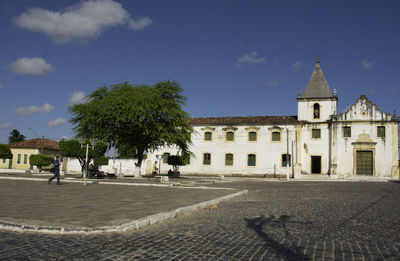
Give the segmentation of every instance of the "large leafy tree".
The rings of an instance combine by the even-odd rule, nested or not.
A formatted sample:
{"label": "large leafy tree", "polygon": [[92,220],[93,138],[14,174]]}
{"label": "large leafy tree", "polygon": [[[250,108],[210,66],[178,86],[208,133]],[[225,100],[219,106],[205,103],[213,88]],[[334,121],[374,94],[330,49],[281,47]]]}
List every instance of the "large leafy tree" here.
{"label": "large leafy tree", "polygon": [[110,146],[122,149],[127,146],[136,148],[136,152],[138,159],[137,166],[141,166],[142,161],[146,152],[155,150],[164,146],[177,146],[182,153],[187,153],[191,141],[190,137],[193,130],[188,121],[189,115],[182,108],[185,104],[186,98],[181,94],[183,90],[177,82],[173,81],[163,81],[152,86],[144,85],[131,85],[127,83],[116,84],[109,87],[101,87],[89,95],[89,103],[75,105],[69,108],[73,115],[71,123],[75,125],[74,129],[78,135],[94,137],[107,141]]}
{"label": "large leafy tree", "polygon": [[11,143],[25,140],[25,136],[20,133],[17,129],[13,129],[10,133],[10,136],[8,138],[9,143]]}
{"label": "large leafy tree", "polygon": [[8,146],[4,144],[0,144],[0,158],[3,159],[11,159],[13,156],[11,152],[11,150]]}
{"label": "large leafy tree", "polygon": [[[63,140],[59,142],[59,147],[61,155],[66,157],[70,157],[77,158],[79,161],[81,166],[82,174],[83,175],[85,169],[86,163],[86,145],[82,147],[78,140]],[[90,147],[88,151],[88,164],[90,164],[93,159],[98,159],[103,160],[104,155],[107,150],[108,144],[104,142],[99,142],[92,148]],[[90,145],[89,140],[86,140],[85,143]],[[100,165],[105,165],[104,163]]]}

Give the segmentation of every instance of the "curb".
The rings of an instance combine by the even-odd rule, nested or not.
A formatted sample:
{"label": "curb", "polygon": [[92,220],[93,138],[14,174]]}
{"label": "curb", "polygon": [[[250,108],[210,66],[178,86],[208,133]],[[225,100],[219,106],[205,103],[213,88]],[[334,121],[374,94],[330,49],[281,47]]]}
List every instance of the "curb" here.
{"label": "curb", "polygon": [[230,194],[211,200],[188,206],[178,208],[171,211],[159,213],[116,226],[88,227],[78,227],[74,228],[66,227],[37,226],[10,222],[0,220],[0,229],[22,232],[50,233],[53,234],[96,234],[101,233],[124,232],[130,230],[137,230],[156,223],[179,216],[215,205],[222,202],[248,193],[248,190],[244,190]]}

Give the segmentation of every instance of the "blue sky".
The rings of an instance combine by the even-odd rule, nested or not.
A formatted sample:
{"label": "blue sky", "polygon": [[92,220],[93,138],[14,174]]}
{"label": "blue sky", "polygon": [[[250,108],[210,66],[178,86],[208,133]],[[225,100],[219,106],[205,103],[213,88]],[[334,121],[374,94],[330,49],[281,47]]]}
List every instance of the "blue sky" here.
{"label": "blue sky", "polygon": [[134,84],[150,84],[169,79],[178,81],[184,89],[184,94],[188,99],[185,109],[193,117],[214,116],[297,115],[297,89],[303,92],[314,67],[316,54],[320,55],[321,67],[331,88],[337,89],[339,100],[339,113],[356,101],[360,95],[364,94],[385,112],[400,114],[400,88],[398,76],[400,69],[400,1],[281,1],[150,1],[95,0],[91,1],[0,0],[0,143],[7,143],[8,136],[12,129],[17,129],[28,138],[40,136],[57,140],[74,136],[68,121],[71,117],[66,108],[72,104],[85,101],[83,97],[102,85],[126,82]]}

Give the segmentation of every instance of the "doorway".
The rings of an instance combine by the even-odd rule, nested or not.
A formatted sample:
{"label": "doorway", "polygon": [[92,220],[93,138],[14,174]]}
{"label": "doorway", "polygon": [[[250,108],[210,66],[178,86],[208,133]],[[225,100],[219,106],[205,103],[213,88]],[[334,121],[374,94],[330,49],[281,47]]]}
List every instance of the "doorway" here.
{"label": "doorway", "polygon": [[359,175],[373,175],[373,166],[372,155],[372,151],[356,151],[357,155],[356,156],[356,174]]}
{"label": "doorway", "polygon": [[311,173],[314,174],[321,174],[321,156],[311,156]]}

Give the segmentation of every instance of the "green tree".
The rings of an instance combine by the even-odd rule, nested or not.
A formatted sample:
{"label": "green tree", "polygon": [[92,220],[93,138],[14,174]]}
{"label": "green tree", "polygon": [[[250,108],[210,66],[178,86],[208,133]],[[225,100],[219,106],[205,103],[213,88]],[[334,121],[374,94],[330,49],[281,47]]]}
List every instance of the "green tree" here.
{"label": "green tree", "polygon": [[118,144],[118,148],[116,148],[118,153],[118,157],[121,158],[137,158],[136,149],[136,148],[131,146],[128,144]]}
{"label": "green tree", "polygon": [[8,142],[11,143],[25,140],[25,136],[20,133],[17,129],[14,129],[10,132],[10,136],[8,138]]}
{"label": "green tree", "polygon": [[177,146],[181,153],[187,153],[191,140],[192,127],[188,123],[189,115],[181,109],[185,104],[186,99],[181,93],[183,90],[177,82],[173,81],[157,82],[154,86],[142,85],[131,85],[127,83],[116,84],[109,87],[101,87],[88,96],[90,100],[88,103],[75,105],[69,108],[74,117],[69,121],[75,126],[74,129],[78,136],[95,137],[107,141],[111,147],[115,145],[118,149],[127,146],[136,148],[136,152],[138,159],[137,166],[141,166],[142,161],[146,152],[153,151],[164,146]]}
{"label": "green tree", "polygon": [[169,156],[167,161],[168,165],[172,165],[173,167],[173,171],[176,172],[178,171],[180,166],[182,166],[186,165],[187,159],[188,156],[175,155],[171,155]]}
{"label": "green tree", "polygon": [[[83,175],[85,168],[86,164],[85,159],[86,161],[86,145],[82,147],[78,140],[71,140],[63,141],[63,140],[59,142],[59,149],[62,156],[69,157],[77,158],[80,162],[82,174]],[[107,143],[103,142],[98,142],[93,149],[89,146],[88,155],[88,166],[93,159],[99,158],[103,157],[107,149]],[[85,143],[90,145],[89,140],[86,140]]]}
{"label": "green tree", "polygon": [[39,171],[41,171],[43,166],[47,166],[51,164],[52,162],[52,157],[47,155],[37,154],[32,154],[31,156],[30,154],[29,160],[30,164],[38,167]]}
{"label": "green tree", "polygon": [[3,159],[12,159],[13,155],[12,156],[11,150],[8,146],[4,144],[0,144],[0,158]]}

